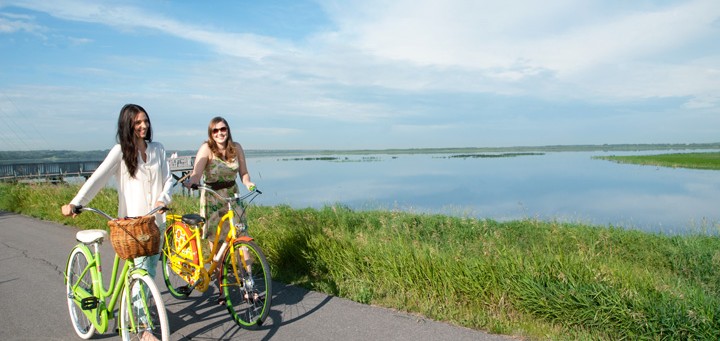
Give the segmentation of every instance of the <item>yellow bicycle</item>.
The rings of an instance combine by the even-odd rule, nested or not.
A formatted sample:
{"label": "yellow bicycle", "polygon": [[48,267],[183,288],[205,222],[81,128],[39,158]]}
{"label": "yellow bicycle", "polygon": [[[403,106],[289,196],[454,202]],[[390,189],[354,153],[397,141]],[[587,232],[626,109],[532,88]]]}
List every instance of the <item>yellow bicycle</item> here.
{"label": "yellow bicycle", "polygon": [[[168,213],[164,247],[161,257],[164,280],[171,295],[177,298],[186,298],[195,290],[205,293],[214,277],[220,292],[220,303],[224,303],[236,323],[244,328],[253,329],[262,325],[270,310],[272,294],[270,267],[261,249],[247,233],[245,218],[247,204],[258,195],[262,193],[255,188],[245,195],[227,199],[205,185],[193,185],[193,189],[202,189],[215,196],[227,205],[227,213],[222,216],[218,224],[210,252],[206,250],[207,241],[202,238],[202,228],[206,220],[198,214],[173,215]],[[226,221],[229,226],[225,239],[221,239],[222,226]]]}

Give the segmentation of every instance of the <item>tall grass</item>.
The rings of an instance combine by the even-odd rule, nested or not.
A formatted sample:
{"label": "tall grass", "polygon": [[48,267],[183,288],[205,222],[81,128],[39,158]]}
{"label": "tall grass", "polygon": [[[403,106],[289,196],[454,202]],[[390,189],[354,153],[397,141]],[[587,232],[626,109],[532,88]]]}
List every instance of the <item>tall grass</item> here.
{"label": "tall grass", "polygon": [[[668,236],[614,228],[529,220],[505,222],[434,215],[422,215],[390,211],[354,211],[339,204],[318,209],[293,209],[287,206],[250,206],[250,234],[255,237],[270,261],[275,279],[364,303],[393,308],[472,328],[533,339],[580,339],[717,340],[720,327],[720,239],[703,235]],[[59,206],[69,200],[78,189],[71,186],[0,185],[0,208],[70,224],[81,222],[59,217]],[[176,213],[197,211],[197,199],[176,196],[173,206]],[[116,195],[115,191],[103,190],[109,206]],[[92,206],[106,205],[102,200],[94,199]]]}

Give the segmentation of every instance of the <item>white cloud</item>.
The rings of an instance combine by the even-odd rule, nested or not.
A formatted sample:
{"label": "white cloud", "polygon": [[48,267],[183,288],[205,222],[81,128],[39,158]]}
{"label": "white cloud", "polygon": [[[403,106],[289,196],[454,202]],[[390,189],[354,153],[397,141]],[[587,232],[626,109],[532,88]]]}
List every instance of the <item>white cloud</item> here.
{"label": "white cloud", "polygon": [[78,1],[15,1],[15,3],[39,11],[45,12],[62,19],[96,23],[111,26],[123,30],[152,29],[177,37],[211,46],[219,52],[233,56],[258,60],[273,54],[277,50],[288,48],[279,45],[273,38],[239,33],[230,33],[199,27],[166,17],[162,15],[130,6],[100,3],[93,1],[76,0]]}
{"label": "white cloud", "polygon": [[703,109],[720,107],[720,95],[709,95],[707,96],[694,97],[690,99],[684,104],[687,109]]}
{"label": "white cloud", "polygon": [[364,1],[352,6],[331,8],[340,29],[338,40],[350,39],[346,44],[357,44],[373,55],[422,64],[443,65],[482,69],[509,68],[526,65],[554,70],[560,72],[615,61],[621,58],[652,54],[684,44],[688,39],[707,33],[720,13],[720,3],[709,0],[689,2],[682,5],[659,8],[648,11],[633,11],[631,3],[629,9],[609,13],[599,10],[591,17],[586,8],[589,4],[562,0],[541,2],[522,0],[500,2],[467,0],[433,1],[409,1]]}
{"label": "white cloud", "polygon": [[[465,0],[435,1],[409,1],[370,1],[336,4],[326,1],[325,6],[340,30],[332,32],[320,32],[303,43],[278,40],[271,37],[201,27],[129,6],[113,6],[84,1],[56,3],[39,1],[31,6],[65,19],[96,22],[126,30],[151,29],[208,46],[223,55],[250,59],[258,63],[253,71],[265,76],[282,78],[292,74],[304,74],[312,84],[343,84],[349,86],[377,86],[411,91],[422,90],[464,91],[566,98],[568,90],[580,99],[609,98],[683,96],[707,97],[702,84],[710,83],[711,89],[719,90],[715,80],[683,61],[663,61],[663,56],[718,35],[718,25],[713,23],[720,14],[720,2],[709,0],[692,1],[670,6],[649,7],[645,4],[626,4],[627,8],[602,9],[602,2],[579,3],[568,0],[541,2],[522,0],[503,2]],[[720,69],[720,58],[707,57],[712,61],[710,68]],[[248,73],[227,76],[241,81]]]}
{"label": "white cloud", "polygon": [[0,33],[4,33],[6,34],[10,33],[23,32],[36,33],[42,31],[42,28],[33,22],[33,18],[31,16],[23,15],[19,15],[8,13],[0,13]]}
{"label": "white cloud", "polygon": [[242,130],[258,134],[264,134],[273,136],[286,135],[291,135],[295,134],[300,130],[293,128],[272,128],[255,127],[251,128],[241,128]]}
{"label": "white cloud", "polygon": [[[299,139],[309,145],[335,144],[321,137],[323,128],[341,138],[389,133],[371,142],[383,147],[393,144],[441,146],[484,144],[496,145],[610,142],[623,133],[622,142],[642,142],[634,132],[640,127],[653,142],[674,142],[681,134],[704,141],[717,135],[706,128],[698,136],[696,127],[706,127],[720,105],[720,58],[718,50],[720,1],[702,0],[663,3],[554,0],[545,1],[511,0],[503,2],[466,0],[326,1],[322,3],[331,24],[297,30],[307,35],[277,33],[272,26],[250,32],[242,25],[209,26],[213,13],[198,13],[204,20],[192,20],[188,3],[63,1],[19,1],[0,4],[0,32],[9,44],[29,48],[33,42],[20,46],[14,33],[41,32],[51,60],[37,53],[35,63],[24,65],[20,52],[4,56],[6,66],[16,62],[31,72],[19,73],[1,89],[27,112],[49,112],[55,108],[74,108],[72,116],[107,112],[115,116],[118,104],[131,101],[145,104],[169,141],[202,141],[208,115],[219,114],[240,121],[252,137],[269,138],[280,147]],[[694,118],[683,126],[687,131],[671,131],[652,122],[672,123],[675,130],[681,116]],[[140,38],[144,47],[156,43],[158,48],[134,50],[122,43]],[[469,127],[481,127],[483,141],[479,142]],[[100,34],[82,36],[88,27],[97,27]],[[442,132],[430,140],[419,132]],[[93,60],[72,58],[88,51]],[[25,10],[44,12],[38,16],[23,15]],[[187,117],[187,122],[174,123],[178,114]],[[187,126],[204,127],[193,133]],[[616,126],[620,119],[626,124],[622,129]],[[60,125],[63,119],[47,120]]]}
{"label": "white cloud", "polygon": [[451,131],[457,127],[453,125],[447,124],[423,125],[401,124],[393,125],[392,128],[394,130],[404,134],[426,134],[437,133],[445,131]]}
{"label": "white cloud", "polygon": [[[335,34],[326,36],[345,46],[359,46],[362,51],[379,58],[413,64],[424,73],[432,65],[452,70],[459,69],[475,81],[460,82],[460,89],[516,94],[520,88],[524,94],[543,92],[554,97],[566,94],[579,86],[586,89],[580,96],[591,99],[596,96],[625,98],[636,94],[642,97],[663,96],[702,96],[705,83],[714,81],[703,72],[688,65],[694,58],[713,58],[710,68],[720,68],[720,56],[693,55],[692,44],[712,44],[719,39],[717,20],[720,15],[720,1],[702,0],[654,7],[641,3],[626,3],[626,8],[602,9],[603,2],[546,1],[542,2],[523,0],[504,2],[453,0],[449,1],[362,1],[353,6],[325,5],[341,30]],[[532,84],[541,79],[544,86],[540,89],[522,86],[529,79]],[[689,55],[683,60],[671,59],[682,53]],[[627,81],[628,71],[637,83]],[[600,77],[600,86],[595,86],[596,77]],[[447,73],[438,72],[435,76],[444,77]],[[715,90],[720,90],[716,84],[709,84]],[[635,88],[629,95],[626,88]]]}

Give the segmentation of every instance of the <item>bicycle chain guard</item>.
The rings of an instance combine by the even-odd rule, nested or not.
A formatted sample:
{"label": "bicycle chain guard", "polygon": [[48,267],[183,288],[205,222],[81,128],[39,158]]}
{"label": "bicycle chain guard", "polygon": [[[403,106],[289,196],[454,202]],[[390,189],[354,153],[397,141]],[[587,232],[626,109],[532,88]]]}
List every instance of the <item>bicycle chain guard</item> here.
{"label": "bicycle chain guard", "polygon": [[210,282],[210,278],[208,273],[205,268],[201,269],[200,270],[200,278],[197,283],[197,285],[195,289],[201,292],[206,292],[209,287]]}

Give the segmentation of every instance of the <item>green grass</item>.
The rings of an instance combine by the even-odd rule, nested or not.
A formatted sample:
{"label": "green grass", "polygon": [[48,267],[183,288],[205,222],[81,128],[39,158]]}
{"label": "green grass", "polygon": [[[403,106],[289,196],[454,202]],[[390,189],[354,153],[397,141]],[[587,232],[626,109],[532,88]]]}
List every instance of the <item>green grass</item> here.
{"label": "green grass", "polygon": [[[317,209],[293,209],[287,206],[250,206],[249,217],[250,231],[266,254],[276,279],[364,303],[392,308],[463,326],[527,339],[584,340],[716,340],[720,329],[720,238],[704,235],[667,236],[615,228],[526,220],[508,222],[388,211],[354,211],[339,205]],[[77,186],[29,185],[0,184],[0,208],[84,228],[95,227],[81,220],[84,215],[75,220],[59,216],[59,208],[77,192]],[[106,189],[91,204],[113,213],[116,192]],[[173,206],[176,213],[197,211],[197,199],[176,196]]]}
{"label": "green grass", "polygon": [[708,152],[706,153],[675,153],[669,154],[647,155],[619,156],[597,156],[593,158],[614,161],[620,163],[625,163],[647,165],[660,166],[664,167],[702,169],[720,170],[720,153],[716,152]]}

